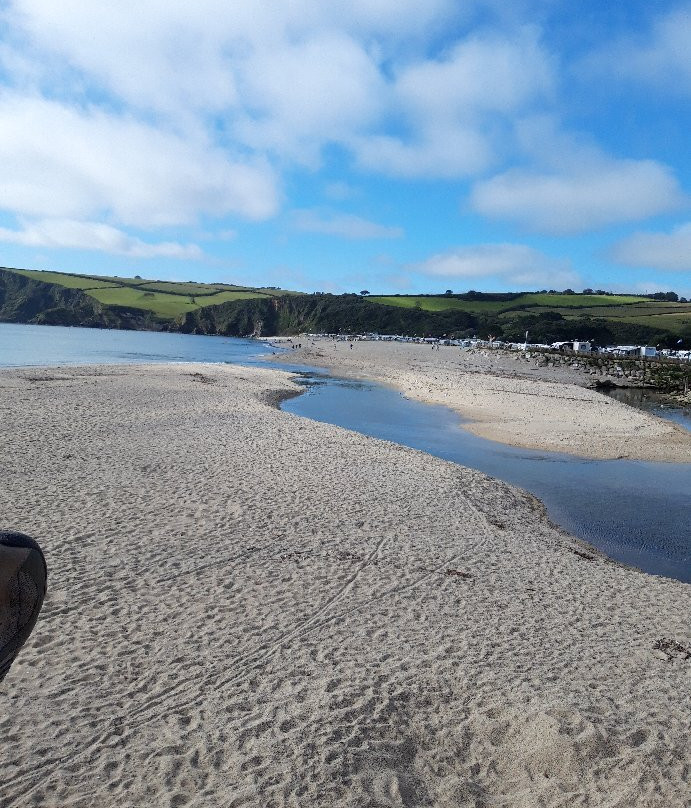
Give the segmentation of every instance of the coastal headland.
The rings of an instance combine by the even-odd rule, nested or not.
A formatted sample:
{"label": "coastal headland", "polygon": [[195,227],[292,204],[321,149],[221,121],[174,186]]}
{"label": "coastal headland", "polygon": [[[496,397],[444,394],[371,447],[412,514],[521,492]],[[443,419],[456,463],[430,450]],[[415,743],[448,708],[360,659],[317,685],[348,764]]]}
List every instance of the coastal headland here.
{"label": "coastal headland", "polygon": [[[423,453],[280,412],[275,402],[299,389],[287,372],[237,366],[180,364],[9,369],[0,371],[1,523],[39,538],[49,561],[49,589],[41,619],[1,689],[0,796],[3,808],[38,806],[423,806],[561,806],[679,808],[687,803],[691,754],[688,743],[691,586],[613,564],[551,525],[538,501],[514,487]],[[350,360],[370,363],[360,344]],[[427,388],[442,390],[443,367]]]}
{"label": "coastal headland", "polygon": [[274,358],[328,368],[338,375],[370,379],[396,387],[408,397],[454,409],[463,417],[465,428],[481,437],[525,448],[562,452],[595,459],[624,459],[691,463],[691,434],[673,423],[621,403],[590,388],[592,377],[568,367],[543,367],[525,364],[520,354],[501,351],[460,349],[454,346],[443,346],[433,349],[427,344],[389,341],[358,341],[352,342],[327,338],[300,337],[301,348]]}

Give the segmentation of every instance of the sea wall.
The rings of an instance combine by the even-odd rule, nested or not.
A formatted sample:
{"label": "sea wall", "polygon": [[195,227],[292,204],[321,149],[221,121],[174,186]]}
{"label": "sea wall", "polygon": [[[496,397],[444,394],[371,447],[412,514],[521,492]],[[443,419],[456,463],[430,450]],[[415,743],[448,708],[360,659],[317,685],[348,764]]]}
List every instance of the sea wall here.
{"label": "sea wall", "polygon": [[521,354],[521,361],[540,367],[565,367],[591,375],[595,384],[609,384],[621,386],[648,387],[671,394],[686,394],[691,388],[691,362],[666,358],[629,358],[604,356],[600,354],[589,355],[585,354],[552,352],[538,349]]}

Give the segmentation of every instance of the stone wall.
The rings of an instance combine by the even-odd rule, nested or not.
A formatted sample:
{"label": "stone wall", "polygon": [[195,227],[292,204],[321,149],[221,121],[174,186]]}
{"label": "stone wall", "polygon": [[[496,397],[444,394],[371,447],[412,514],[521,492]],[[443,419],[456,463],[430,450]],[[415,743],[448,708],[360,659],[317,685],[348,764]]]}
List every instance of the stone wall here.
{"label": "stone wall", "polygon": [[687,393],[691,388],[691,362],[665,358],[633,358],[611,357],[598,354],[594,355],[556,352],[541,350],[530,350],[525,354],[521,354],[522,360],[540,367],[563,367],[592,376],[595,384],[612,384],[620,386],[648,387],[672,394]]}

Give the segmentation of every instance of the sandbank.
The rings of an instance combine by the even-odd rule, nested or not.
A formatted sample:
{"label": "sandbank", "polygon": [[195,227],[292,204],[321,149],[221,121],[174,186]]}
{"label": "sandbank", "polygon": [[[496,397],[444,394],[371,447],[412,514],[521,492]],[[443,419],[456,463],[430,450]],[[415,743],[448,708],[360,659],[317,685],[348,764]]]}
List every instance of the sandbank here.
{"label": "sandbank", "polygon": [[303,348],[273,358],[325,367],[339,375],[366,378],[394,386],[407,396],[429,403],[444,405],[457,411],[465,420],[464,427],[478,436],[520,447],[567,453],[595,459],[627,459],[684,463],[691,462],[691,433],[675,424],[619,402],[585,386],[590,378],[564,369],[528,367],[516,361],[510,361],[504,353],[478,352],[442,345],[438,351],[425,344],[376,341],[356,341],[351,350],[349,342],[327,339],[299,338]]}
{"label": "sandbank", "polygon": [[298,389],[287,373],[266,369],[219,365],[137,365],[0,371],[0,512],[4,526],[32,534],[43,544],[49,564],[49,590],[37,628],[0,689],[0,802],[4,807],[183,806],[378,808],[385,806],[557,806],[677,808],[688,804],[691,751],[688,741],[690,661],[681,648],[690,646],[691,586],[611,564],[552,526],[536,500],[513,487],[417,451],[283,413],[275,400]]}

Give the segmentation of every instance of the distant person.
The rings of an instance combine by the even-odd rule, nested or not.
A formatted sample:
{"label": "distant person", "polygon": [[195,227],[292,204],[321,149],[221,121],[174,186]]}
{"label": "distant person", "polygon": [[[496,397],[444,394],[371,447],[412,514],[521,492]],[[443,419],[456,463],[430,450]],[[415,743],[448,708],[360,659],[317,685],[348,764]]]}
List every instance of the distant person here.
{"label": "distant person", "polygon": [[353,343],[350,343],[350,348],[352,351],[353,347]]}
{"label": "distant person", "polygon": [[45,596],[47,579],[47,568],[43,553],[37,542],[28,536],[14,532],[0,532],[0,682],[4,679],[19,651],[28,638],[37,620]]}

